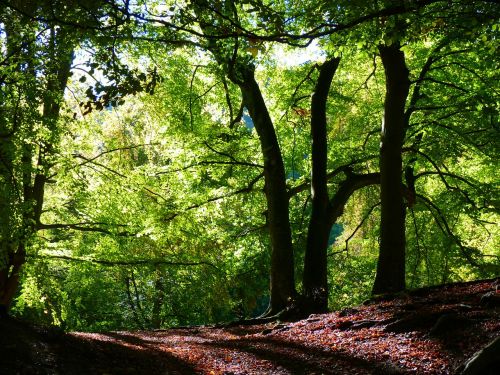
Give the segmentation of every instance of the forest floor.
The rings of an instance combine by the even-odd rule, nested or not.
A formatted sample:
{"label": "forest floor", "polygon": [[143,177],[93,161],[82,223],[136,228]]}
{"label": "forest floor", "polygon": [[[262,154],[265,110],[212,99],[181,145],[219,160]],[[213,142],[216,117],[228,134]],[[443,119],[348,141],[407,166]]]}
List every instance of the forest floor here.
{"label": "forest floor", "polygon": [[52,329],[37,328],[14,319],[0,319],[0,374],[277,374],[451,374],[478,350],[500,335],[500,287],[497,293],[498,279],[455,284],[417,290],[403,294],[389,300],[375,300],[356,307],[321,315],[315,315],[303,320],[291,323],[284,322],[255,325],[237,325],[222,327],[196,327],[149,331],[119,331],[103,333],[59,333]]}

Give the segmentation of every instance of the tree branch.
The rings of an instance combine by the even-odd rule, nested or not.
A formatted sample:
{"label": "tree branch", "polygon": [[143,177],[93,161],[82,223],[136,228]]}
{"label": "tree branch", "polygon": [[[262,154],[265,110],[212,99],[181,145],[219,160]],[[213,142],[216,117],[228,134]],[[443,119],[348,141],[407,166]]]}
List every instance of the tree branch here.
{"label": "tree branch", "polygon": [[156,172],[156,176],[162,175],[164,174],[175,173],[187,170],[194,167],[206,165],[235,165],[253,167],[262,169],[264,168],[262,165],[253,163],[234,160],[235,161],[210,161],[207,160],[203,161],[197,162],[181,168],[169,170],[169,171]]}
{"label": "tree branch", "polygon": [[200,203],[194,204],[186,208],[182,211],[177,212],[172,214],[163,220],[165,221],[170,221],[180,215],[189,211],[203,206],[210,203],[227,198],[231,197],[238,194],[244,193],[248,193],[252,191],[254,186],[260,179],[264,177],[264,171],[252,180],[250,182],[247,186],[227,194],[222,195],[213,197],[206,200]]}
{"label": "tree branch", "polygon": [[354,230],[351,234],[345,241],[345,247],[344,251],[347,252],[348,252],[348,244],[349,242],[354,236],[371,214],[375,208],[381,205],[381,202],[379,202],[374,205],[370,207],[370,208],[364,216],[361,221]]}
{"label": "tree branch", "polygon": [[416,179],[430,175],[434,175],[445,176],[453,178],[463,182],[468,185],[474,188],[478,187],[465,178],[452,173],[439,171],[434,172],[432,171],[425,171],[420,173],[419,173],[414,176],[415,178]]}
{"label": "tree branch", "polygon": [[[81,222],[83,223],[49,224],[38,223],[36,227],[37,230],[69,229],[74,230],[85,232],[94,232],[112,235],[116,235],[126,237],[132,237],[137,235],[135,233],[125,232],[120,232],[116,233],[104,228],[91,226],[86,225],[99,225],[97,224],[110,225],[103,223],[89,223]],[[127,225],[121,224],[113,224],[116,226],[125,226]]]}
{"label": "tree branch", "polygon": [[[378,158],[378,156],[372,155],[365,158],[355,160],[347,164],[338,167],[332,171],[327,174],[327,179],[330,181],[341,173],[346,171],[351,170],[354,165]],[[306,190],[310,189],[310,181],[308,178],[306,181],[296,186],[292,187],[288,189],[288,194],[289,198],[290,198]]]}
{"label": "tree branch", "polygon": [[[68,170],[71,170],[81,166],[91,163],[95,160],[107,154],[118,151],[130,150],[133,149],[146,146],[153,146],[161,144],[159,143],[148,143],[146,144],[141,144],[122,147],[104,151],[92,157],[87,157],[78,153],[74,153],[73,156],[75,158],[79,158],[85,160],[85,161],[69,168]],[[55,173],[48,176],[47,179],[51,179],[58,175]],[[93,163],[98,165],[107,169],[107,167],[97,163]],[[111,171],[115,174],[117,172]]]}
{"label": "tree branch", "polygon": [[36,255],[27,255],[28,258],[41,258],[56,259],[75,262],[99,264],[105,266],[155,266],[162,265],[183,267],[184,266],[208,266],[218,271],[221,271],[215,265],[207,261],[192,262],[186,261],[171,261],[160,259],[145,259],[123,260],[110,260],[90,258],[76,257],[63,255],[45,254],[40,254]]}
{"label": "tree branch", "polygon": [[465,259],[473,266],[480,268],[483,267],[471,255],[472,252],[477,252],[477,250],[463,245],[461,241],[452,231],[443,213],[437,205],[433,203],[430,199],[420,194],[416,194],[416,197],[420,199],[427,207],[433,216],[435,221],[443,233],[453,240],[460,250]]}
{"label": "tree branch", "polygon": [[327,213],[330,225],[333,225],[336,221],[343,213],[344,208],[348,200],[355,191],[369,185],[380,184],[380,173],[371,173],[359,175],[352,173],[347,173],[347,178],[339,186],[334,196],[329,201]]}
{"label": "tree branch", "polygon": [[90,163],[100,167],[118,176],[123,178],[127,178],[127,176],[104,165],[100,163],[96,162],[91,159],[85,157],[85,156],[78,154],[77,154],[73,157],[82,159],[86,161],[85,163],[81,163],[80,165],[86,165],[84,164]]}

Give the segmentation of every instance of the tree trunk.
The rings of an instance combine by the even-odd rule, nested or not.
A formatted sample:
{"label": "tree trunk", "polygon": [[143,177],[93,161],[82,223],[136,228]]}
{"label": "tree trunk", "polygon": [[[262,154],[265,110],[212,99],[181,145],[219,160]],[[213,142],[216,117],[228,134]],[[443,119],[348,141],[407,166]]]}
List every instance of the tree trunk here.
{"label": "tree trunk", "polygon": [[405,208],[403,199],[402,178],[402,148],[405,130],[405,107],[410,85],[409,72],[406,66],[404,54],[397,45],[379,47],[386,78],[386,94],[384,106],[384,118],[382,127],[380,157],[381,209],[380,240],[380,249],[376,276],[372,292],[373,294],[390,293],[397,292],[405,289]]}
{"label": "tree trunk", "polygon": [[331,227],[328,222],[328,207],[327,172],[327,129],[326,106],[328,95],[332,80],[340,62],[338,57],[325,62],[320,68],[320,72],[311,101],[311,129],[312,151],[312,168],[311,187],[312,209],[308,232],[304,263],[303,282],[305,309],[318,313],[327,311],[328,303],[327,264],[327,251],[329,234]]}
{"label": "tree trunk", "polygon": [[[354,192],[364,187],[380,183],[380,173],[370,173],[359,175],[348,171],[346,180],[342,182],[334,195],[329,202],[326,217],[326,221],[327,233],[329,234],[333,225],[334,225],[343,213],[345,205]],[[324,272],[327,276],[327,265],[328,267],[327,250],[327,242],[324,251],[320,252],[317,251],[310,256],[314,260],[308,264],[315,264],[316,268],[310,267],[306,268],[304,264],[304,280],[307,273]],[[319,304],[309,298],[305,298],[304,305],[305,314],[318,313],[324,312],[327,308],[327,303],[328,293],[323,304]],[[310,280],[314,280],[314,276],[310,276]]]}
{"label": "tree trunk", "polygon": [[137,298],[134,304],[134,299],[132,295],[131,286],[131,278],[127,276],[125,279],[125,282],[127,298],[133,317],[137,325],[140,329],[144,329],[144,326],[141,317],[138,312],[138,307],[137,309],[136,303],[140,303],[139,302]]}
{"label": "tree trunk", "polygon": [[240,87],[245,105],[252,119],[259,138],[264,160],[265,191],[267,203],[267,222],[271,244],[270,293],[271,297],[269,309],[267,313],[271,315],[279,312],[289,305],[295,298],[294,260],[289,213],[289,203],[286,185],[286,178],[283,160],[274,127],[258,85],[254,76],[254,68],[250,66],[242,67],[243,79],[232,79]]}

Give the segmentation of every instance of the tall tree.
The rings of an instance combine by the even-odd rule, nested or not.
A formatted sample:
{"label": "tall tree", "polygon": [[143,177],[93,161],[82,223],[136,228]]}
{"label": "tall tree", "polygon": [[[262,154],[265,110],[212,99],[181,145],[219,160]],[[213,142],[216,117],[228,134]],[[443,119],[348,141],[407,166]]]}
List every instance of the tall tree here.
{"label": "tall tree", "polygon": [[[332,176],[327,176],[327,102],[331,83],[340,62],[340,58],[330,58],[319,67],[319,73],[312,97],[311,106],[312,176],[311,182],[312,202],[312,210],[305,252],[304,277],[303,283],[304,297],[299,305],[295,303],[296,297],[294,275],[294,250],[292,244],[292,234],[289,217],[289,200],[290,194],[287,188],[283,158],[274,127],[262,94],[255,77],[255,66],[247,54],[241,52],[240,41],[237,36],[231,45],[228,40],[224,43],[210,38],[214,33],[219,32],[227,19],[232,19],[234,23],[238,24],[238,14],[235,6],[222,3],[219,10],[226,9],[225,18],[214,21],[210,15],[199,9],[197,14],[203,30],[208,34],[208,48],[224,69],[230,80],[240,88],[244,104],[253,120],[259,139],[264,161],[265,192],[267,203],[267,222],[271,243],[271,300],[268,313],[271,315],[293,305],[299,315],[326,311],[328,302],[327,267],[328,240],[331,228],[341,214],[346,203],[353,192],[365,186],[379,182],[377,174],[356,175],[348,168],[339,168],[338,173],[346,169],[347,177],[330,202],[327,189],[327,181]],[[242,43],[256,43],[251,40]],[[212,26],[219,25],[219,29]]]}
{"label": "tall tree", "polygon": [[304,297],[308,300],[307,305],[312,311],[319,312],[327,309],[328,294],[327,277],[327,269],[323,263],[326,259],[327,248],[331,225],[328,216],[329,199],[327,185],[327,128],[326,105],[331,83],[341,58],[333,58],[322,64],[311,102],[311,137],[312,143],[311,147],[312,161],[311,192],[312,210],[309,225],[304,263],[304,274],[303,279]]}
{"label": "tall tree", "polygon": [[376,276],[373,288],[373,294],[397,292],[405,289],[405,216],[406,207],[403,199],[402,176],[402,150],[405,132],[405,106],[410,87],[409,72],[405,62],[404,54],[396,43],[390,46],[380,46],[379,49],[386,77],[386,93],[384,105],[384,118],[382,126],[380,156],[381,219],[380,226],[380,250]]}
{"label": "tall tree", "polygon": [[[457,92],[470,92],[451,77],[460,77],[458,61],[450,61],[443,52],[431,60],[440,64],[429,68],[424,57],[427,46],[434,46],[445,22],[456,19],[444,11],[444,2],[428,1],[402,5],[391,2],[375,2],[353,6],[350,2],[324,3],[275,3],[271,7],[262,2],[196,1],[167,8],[146,2],[106,2],[112,11],[88,25],[47,11],[32,20],[35,24],[47,17],[49,28],[56,24],[81,28],[112,29],[114,36],[96,41],[107,46],[94,56],[111,78],[108,85],[85,86],[85,76],[75,93],[86,91],[83,108],[85,114],[120,104],[122,91],[137,93],[146,79],[136,79],[125,66],[162,57],[157,69],[176,78],[162,84],[176,88],[175,93],[159,98],[161,110],[149,136],[134,138],[146,122],[142,110],[137,117],[127,115],[109,138],[88,140],[89,157],[74,141],[67,151],[68,170],[82,172],[71,184],[89,192],[60,203],[54,198],[55,211],[44,214],[43,220],[60,216],[78,221],[82,217],[97,217],[103,226],[115,217],[137,230],[138,239],[122,242],[116,232],[101,228],[94,228],[104,236],[81,235],[85,246],[75,239],[70,241],[76,255],[57,259],[74,263],[72,278],[93,278],[83,265],[147,267],[124,284],[131,272],[120,273],[122,296],[136,314],[136,324],[161,324],[169,298],[161,290],[176,289],[176,305],[188,287],[172,286],[174,278],[201,274],[186,270],[188,265],[207,266],[192,259],[211,248],[222,252],[206,256],[220,264],[241,285],[256,263],[262,275],[265,245],[271,244],[271,299],[269,315],[296,305],[295,272],[302,265],[293,263],[304,254],[302,313],[323,312],[328,308],[328,238],[332,226],[341,216],[351,195],[362,187],[380,183],[381,177],[372,161],[377,159],[380,96],[378,59],[364,77],[351,61],[371,61],[362,50],[370,40],[375,48],[369,51],[381,57],[385,72],[386,97],[380,166],[383,176],[381,242],[379,266],[374,293],[402,290],[405,284],[405,194],[409,207],[417,201],[431,210],[437,224],[470,256],[435,202],[446,204],[448,198],[427,181],[436,176],[450,193],[470,198],[461,187],[471,182],[446,169],[448,155],[435,150],[446,141],[434,138],[437,126],[463,131],[448,102]],[[40,223],[43,199],[35,199],[33,191],[44,193],[47,178],[56,139],[38,133],[26,148],[20,138],[10,137],[16,118],[7,116],[2,137],[2,181],[10,182],[0,193],[13,198],[24,180],[28,188],[15,205],[2,203],[7,211],[26,212],[26,223],[15,223],[22,215],[8,214],[2,224],[2,239],[8,238],[9,225],[28,230],[32,239],[36,229],[51,230],[50,237],[63,240],[62,230],[80,229],[90,231],[88,224]],[[325,64],[275,68],[262,52],[267,40],[303,47],[315,39],[328,56],[338,56],[340,48],[348,49],[339,68],[339,58],[327,58]],[[467,108],[482,104],[485,119],[496,111],[491,96],[471,89],[469,100],[459,102]],[[184,272],[172,273],[168,279],[158,265],[176,265],[169,260],[173,252],[177,258],[187,257]],[[36,64],[40,73],[49,50],[49,33],[39,40]],[[399,36],[394,26],[430,30],[423,42],[417,37]],[[33,107],[40,128],[51,129],[49,105],[40,113]],[[412,70],[433,71],[418,77],[410,99],[407,64]],[[464,142],[450,150],[458,165],[464,166]],[[101,285],[96,281],[86,307],[98,305]],[[185,146],[159,147],[149,154],[150,141],[173,144],[176,137]],[[228,287],[231,301],[242,298],[241,287]],[[487,64],[468,61],[465,68],[477,72]],[[413,213],[415,226],[426,217],[420,208]],[[46,99],[41,92],[34,91],[33,101],[41,105]],[[269,236],[259,237],[264,215]],[[185,57],[176,61],[170,48],[176,47]],[[299,101],[311,98],[309,109],[296,107]],[[102,115],[97,129],[108,126],[109,117]],[[347,214],[363,210],[363,201],[350,208]],[[193,313],[182,322],[193,322],[203,314]],[[11,100],[3,109],[16,110],[16,100]],[[468,122],[477,120],[477,111],[465,117]],[[163,44],[150,56],[151,43]],[[404,23],[398,25],[395,15],[405,14]],[[300,128],[311,122],[311,135]],[[453,48],[466,48],[460,38]],[[272,75],[285,73],[284,83]],[[15,169],[13,165],[24,159],[24,167]],[[111,277],[105,288],[109,294],[113,284]],[[406,170],[406,188],[402,182],[403,166]],[[140,145],[130,145],[132,139],[141,138]],[[40,75],[30,74],[31,86]],[[8,249],[12,241],[2,241],[2,247]],[[312,180],[303,175],[312,168]],[[72,122],[72,130],[85,125]],[[154,301],[144,302],[144,295],[151,296]],[[258,261],[245,261],[257,254]],[[172,62],[179,70],[166,68]],[[244,268],[244,277],[234,270]],[[418,242],[423,235],[415,230]],[[456,207],[452,215],[461,217]],[[235,100],[243,101],[237,110]],[[435,235],[425,233],[426,241]],[[168,171],[174,178],[163,178]],[[422,196],[426,186],[429,197]],[[251,229],[252,237],[243,238]],[[32,160],[42,160],[37,167]],[[303,176],[296,178],[298,168]]]}
{"label": "tall tree", "polygon": [[[57,145],[58,131],[57,124],[64,93],[69,75],[73,56],[73,42],[64,29],[51,27],[44,31],[30,25],[22,26],[22,17],[11,13],[10,24],[7,28],[7,44],[11,46],[7,52],[16,56],[14,70],[24,75],[25,82],[31,82],[31,86],[24,84],[17,94],[31,106],[35,106],[39,103],[42,107],[40,114],[30,118],[24,117],[21,113],[24,109],[20,106],[10,115],[11,126],[21,138],[17,139],[22,169],[16,171],[12,163],[7,163],[6,173],[12,178],[21,177],[17,185],[19,198],[14,204],[21,208],[21,229],[9,226],[12,232],[8,237],[2,237],[2,242],[7,244],[7,263],[2,265],[0,285],[0,304],[4,311],[8,309],[17,290],[20,270],[26,259],[26,248],[39,223],[43,207],[44,191],[47,173],[51,164],[51,158]],[[41,45],[34,35],[40,32],[45,33],[46,42]],[[36,123],[47,133],[36,136]],[[33,83],[42,84],[36,77],[43,74],[43,87],[34,87]],[[25,50],[22,46],[23,40],[29,40],[30,45]],[[40,66],[38,62],[39,55],[42,61]]]}

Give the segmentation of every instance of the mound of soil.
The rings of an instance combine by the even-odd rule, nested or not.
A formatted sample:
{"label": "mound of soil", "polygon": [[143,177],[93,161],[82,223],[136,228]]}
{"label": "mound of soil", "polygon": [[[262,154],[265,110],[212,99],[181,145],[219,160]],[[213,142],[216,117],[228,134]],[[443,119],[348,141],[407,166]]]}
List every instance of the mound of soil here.
{"label": "mound of soil", "polygon": [[0,320],[0,374],[284,374],[452,374],[477,351],[500,335],[500,291],[495,290],[500,279],[454,284],[417,290],[396,296],[369,301],[361,306],[321,315],[315,315],[297,322],[219,327],[196,327],[151,331],[122,331],[103,333],[64,333],[51,328],[38,328],[10,318]]}

